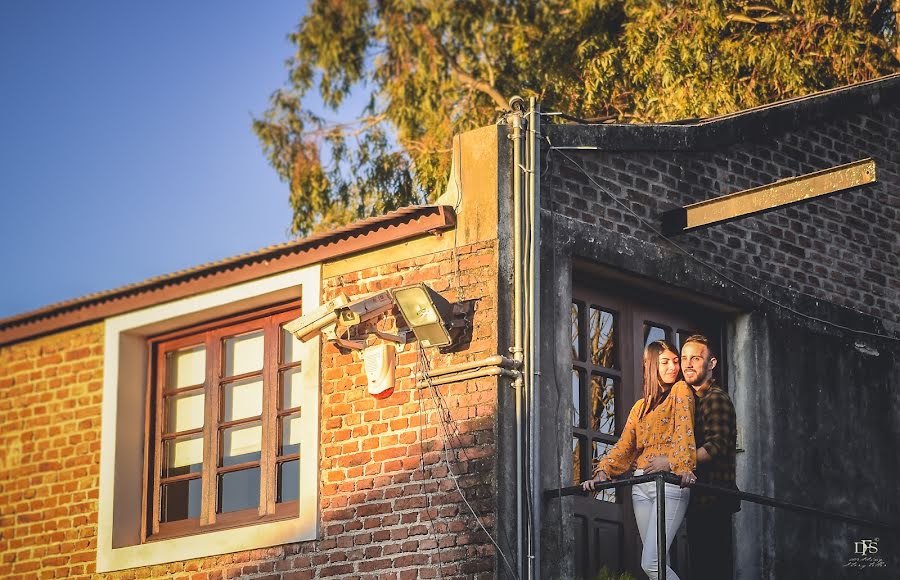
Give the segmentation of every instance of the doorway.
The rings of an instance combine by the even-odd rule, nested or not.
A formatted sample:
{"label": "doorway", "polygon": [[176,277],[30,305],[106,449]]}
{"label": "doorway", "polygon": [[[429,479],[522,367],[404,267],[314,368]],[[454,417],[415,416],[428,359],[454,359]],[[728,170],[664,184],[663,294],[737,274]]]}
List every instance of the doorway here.
{"label": "doorway", "polygon": [[[663,295],[636,288],[622,288],[615,292],[597,290],[595,283],[575,279],[571,309],[571,353],[572,363],[571,386],[572,471],[571,486],[591,477],[592,467],[619,438],[630,410],[642,394],[642,355],[645,345],[659,339],[665,339],[679,348],[688,335],[704,333],[720,353],[724,353],[722,319],[714,311],[696,307]],[[611,572],[628,571],[637,578],[645,578],[640,566],[641,543],[632,513],[630,487],[600,492],[596,497],[576,496],[573,503],[572,521],[575,528],[576,578],[594,579],[604,566]],[[685,533],[683,526],[671,548],[673,569],[684,571],[687,555]],[[724,369],[724,357],[720,356],[720,361]]]}

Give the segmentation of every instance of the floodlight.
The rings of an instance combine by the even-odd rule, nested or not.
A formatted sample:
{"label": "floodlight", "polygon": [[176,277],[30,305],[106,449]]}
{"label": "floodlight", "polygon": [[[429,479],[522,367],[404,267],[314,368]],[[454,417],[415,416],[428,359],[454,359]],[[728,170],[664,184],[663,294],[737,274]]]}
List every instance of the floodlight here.
{"label": "floodlight", "polygon": [[444,350],[452,348],[468,327],[468,315],[471,310],[470,305],[452,304],[425,284],[417,284],[391,290],[391,295],[407,324],[423,347],[438,347]]}

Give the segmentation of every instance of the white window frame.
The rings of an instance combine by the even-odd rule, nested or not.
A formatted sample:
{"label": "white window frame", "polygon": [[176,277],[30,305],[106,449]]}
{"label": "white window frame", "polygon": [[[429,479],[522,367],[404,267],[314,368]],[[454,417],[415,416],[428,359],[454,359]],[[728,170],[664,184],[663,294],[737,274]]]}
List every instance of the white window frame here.
{"label": "white window frame", "polygon": [[148,382],[147,339],[152,336],[257,308],[262,308],[301,296],[303,312],[309,312],[320,305],[321,265],[315,265],[149,307],[106,319],[105,328],[97,562],[97,572],[106,572],[224,554],[316,539],[319,533],[319,471],[320,340],[305,342],[301,358],[303,422],[301,445],[299,512],[296,518],[191,535],[183,537],[140,543],[144,478],[143,474],[146,401]]}

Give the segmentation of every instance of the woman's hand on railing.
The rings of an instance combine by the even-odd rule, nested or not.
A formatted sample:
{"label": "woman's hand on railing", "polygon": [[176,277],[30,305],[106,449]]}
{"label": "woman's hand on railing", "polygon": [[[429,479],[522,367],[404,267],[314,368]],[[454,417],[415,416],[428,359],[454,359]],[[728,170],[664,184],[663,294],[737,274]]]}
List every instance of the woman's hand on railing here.
{"label": "woman's hand on railing", "polygon": [[609,476],[603,470],[599,470],[594,476],[591,480],[587,480],[582,483],[581,486],[584,491],[593,491],[595,483],[609,481]]}

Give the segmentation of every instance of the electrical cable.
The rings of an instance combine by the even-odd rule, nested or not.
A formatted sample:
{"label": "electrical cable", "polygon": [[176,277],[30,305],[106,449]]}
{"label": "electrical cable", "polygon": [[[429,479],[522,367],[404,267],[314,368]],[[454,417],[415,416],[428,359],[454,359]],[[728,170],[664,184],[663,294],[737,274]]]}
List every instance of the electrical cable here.
{"label": "electrical cable", "polygon": [[[426,489],[426,477],[423,429],[423,423],[425,422],[424,411],[424,405],[421,390],[418,390],[417,395],[419,406],[419,442],[421,462],[422,480],[422,489],[426,497],[426,506],[425,513],[430,523],[431,535],[437,546],[438,554],[438,577],[442,579],[442,552],[439,540],[435,531],[435,522],[431,515],[430,511],[432,507],[431,499],[431,495]],[[417,358],[416,373],[422,371],[422,359],[420,350],[420,354]]]}
{"label": "electrical cable", "polygon": [[792,313],[800,317],[829,326],[857,334],[899,342],[900,338],[873,332],[848,327],[835,322],[822,319],[799,311],[789,306],[780,303],[738,282],[725,274],[720,270],[695,257],[687,250],[671,239],[667,237],[599,183],[576,161],[560,149],[553,146],[549,138],[545,136],[545,139],[550,146],[550,151],[556,151],[573,165],[595,186],[652,232],[667,242],[679,251],[717,276],[777,307]]}
{"label": "electrical cable", "polygon": [[[453,444],[447,428],[448,424],[453,425],[458,434],[458,428],[449,416],[449,410],[447,410],[448,416],[446,420],[441,412],[438,413],[441,428],[444,438],[443,452],[444,460],[447,466],[447,470],[461,498],[478,525],[493,545],[512,577],[517,580],[518,578],[506,555],[497,542],[481,521],[481,518],[469,502],[461,488],[457,475],[453,472],[452,464],[448,455],[448,448],[461,452],[466,456],[467,461],[471,461],[463,450],[458,450]],[[443,398],[430,378],[430,363],[420,343],[419,351],[424,364],[424,370],[423,374],[436,407],[441,407],[440,411],[447,409],[441,402]]]}

